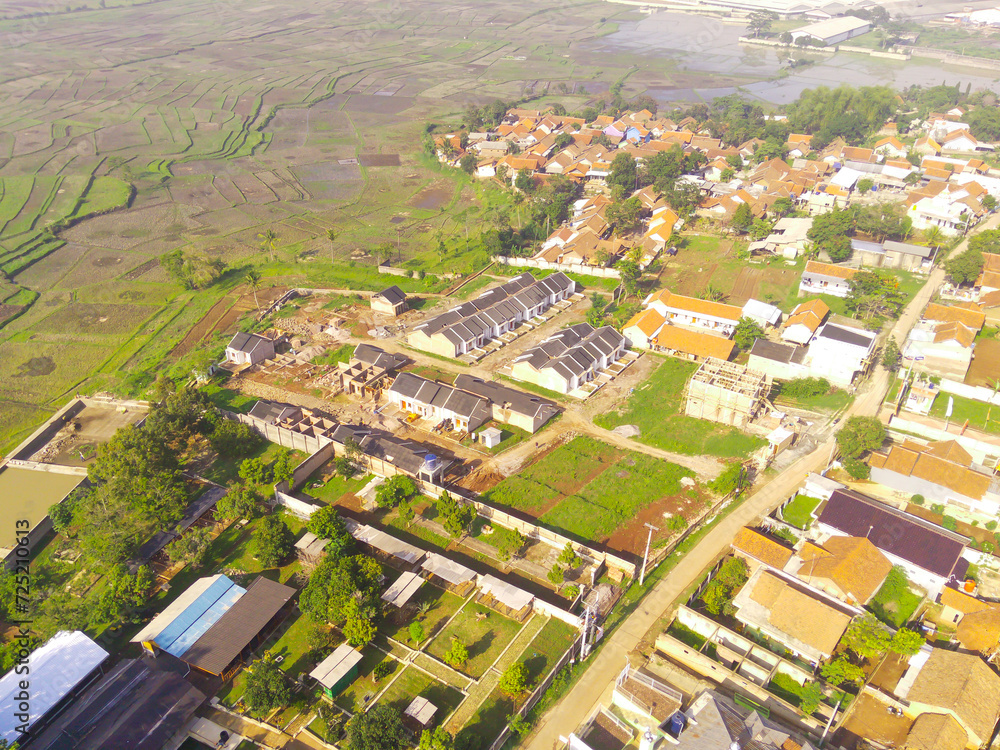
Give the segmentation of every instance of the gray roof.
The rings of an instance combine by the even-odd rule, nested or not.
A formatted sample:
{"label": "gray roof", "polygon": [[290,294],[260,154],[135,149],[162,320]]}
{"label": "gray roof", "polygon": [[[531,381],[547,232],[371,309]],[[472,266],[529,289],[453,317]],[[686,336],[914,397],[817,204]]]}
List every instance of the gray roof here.
{"label": "gray roof", "polygon": [[400,373],[388,390],[420,403],[451,411],[470,420],[478,418],[485,420],[491,416],[486,398],[409,373]]}
{"label": "gray roof", "polygon": [[428,449],[417,443],[399,438],[372,428],[345,424],[339,424],[333,433],[332,440],[343,445],[349,437],[358,442],[363,452],[367,455],[382,459],[408,474],[415,476],[420,470],[428,453]]}
{"label": "gray roof", "polygon": [[397,286],[393,285],[373,295],[374,297],[378,297],[383,299],[393,306],[402,303],[406,301],[406,294]]}
{"label": "gray roof", "polygon": [[750,351],[750,356],[754,355],[777,362],[801,364],[805,358],[806,350],[802,347],[774,342],[761,338],[755,341]]}
{"label": "gray roof", "polygon": [[552,295],[575,288],[575,283],[563,273],[559,272],[537,281],[531,273],[523,273],[496,287],[487,290],[474,299],[463,303],[448,311],[425,321],[415,327],[413,331],[421,331],[429,336],[440,332],[455,344],[468,342],[488,332],[492,327],[512,319],[517,315],[537,306]]}
{"label": "gray roof", "polygon": [[424,551],[371,526],[355,523],[352,527],[349,523],[349,530],[352,536],[359,541],[364,543],[373,548],[411,564],[419,562],[425,555]]}
{"label": "gray roof", "polygon": [[235,349],[244,353],[250,353],[262,344],[267,344],[273,346],[273,342],[267,338],[255,333],[238,332],[233,337],[227,346],[227,348]]}
{"label": "gray roof", "polygon": [[390,370],[399,368],[406,364],[409,360],[404,356],[400,354],[387,352],[370,344],[362,343],[357,346],[353,354],[353,358],[359,361],[381,368]]}
{"label": "gray roof", "polygon": [[817,338],[825,338],[855,346],[867,349],[872,345],[874,336],[867,336],[862,332],[855,329],[840,326],[830,323],[826,323],[817,334]]}
{"label": "gray roof", "polygon": [[903,254],[916,255],[922,258],[926,259],[930,258],[934,251],[933,248],[898,242],[889,240],[883,243],[883,246],[886,251],[898,252]]}
{"label": "gray roof", "polygon": [[183,728],[207,697],[176,671],[160,664],[138,659],[126,659],[119,663],[78,697],[41,733],[33,737],[30,746],[36,750],[119,750],[124,747],[133,750],[159,750],[178,732]]}
{"label": "gray roof", "polygon": [[543,416],[547,419],[559,412],[554,402],[496,382],[484,380],[469,374],[461,374],[456,377],[455,387],[487,399],[491,402],[513,412],[533,418],[537,416]]}
{"label": "gray roof", "polygon": [[301,408],[296,406],[263,400],[259,400],[254,405],[249,412],[249,416],[254,417],[270,424],[274,424],[278,422],[301,414]]}
{"label": "gray roof", "polygon": [[580,375],[589,370],[601,356],[608,356],[625,343],[624,335],[607,325],[596,330],[585,321],[557,332],[539,344],[527,350],[513,361],[518,362],[525,361],[534,369],[551,368],[565,379]]}
{"label": "gray roof", "polygon": [[471,569],[459,563],[433,552],[429,552],[421,565],[422,569],[454,585],[458,585],[476,579],[476,573]]}
{"label": "gray roof", "polygon": [[382,600],[397,607],[404,606],[425,581],[417,573],[407,571],[403,573],[381,596]]}

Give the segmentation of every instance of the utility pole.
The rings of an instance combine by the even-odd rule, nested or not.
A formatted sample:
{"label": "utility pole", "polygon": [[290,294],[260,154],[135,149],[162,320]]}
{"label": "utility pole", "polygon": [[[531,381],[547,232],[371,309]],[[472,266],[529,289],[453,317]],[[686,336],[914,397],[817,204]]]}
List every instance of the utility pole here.
{"label": "utility pole", "polygon": [[648,557],[648,555],[651,543],[651,538],[653,531],[659,531],[659,528],[647,523],[643,524],[649,529],[647,540],[640,576],[640,585],[644,584],[644,578]]}

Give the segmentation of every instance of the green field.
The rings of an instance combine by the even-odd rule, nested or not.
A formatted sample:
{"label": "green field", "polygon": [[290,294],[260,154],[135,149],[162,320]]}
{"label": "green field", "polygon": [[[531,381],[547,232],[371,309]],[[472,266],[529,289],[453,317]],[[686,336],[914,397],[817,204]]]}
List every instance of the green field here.
{"label": "green field", "polygon": [[813,521],[812,514],[822,501],[818,498],[811,497],[807,495],[797,495],[780,511],[782,520],[800,529],[805,529],[809,527]]}
{"label": "green field", "polygon": [[[983,402],[950,394],[941,393],[934,401],[929,414],[942,420],[949,419],[946,415],[950,398],[953,399],[953,407],[950,422],[957,425],[963,424],[967,419],[971,427],[990,433],[1000,434],[1000,407],[992,406]],[[998,411],[993,413],[994,407]]]}
{"label": "green field", "polygon": [[[640,511],[652,503],[678,495],[682,491],[681,478],[693,476],[693,472],[680,466],[642,454],[617,449],[590,437],[577,437],[497,485],[484,496],[488,502],[536,514],[542,524],[584,540],[598,541],[606,538],[620,528],[634,521]],[[621,492],[626,484],[629,492]]]}
{"label": "green field", "polygon": [[745,457],[766,443],[764,439],[745,434],[733,428],[726,428],[715,423],[679,414],[682,404],[682,394],[686,383],[698,367],[697,363],[671,358],[664,358],[647,380],[633,392],[620,408],[595,417],[594,422],[600,426],[610,429],[623,425],[635,425],[641,430],[636,440],[660,449],[691,455],[711,455],[726,458]]}

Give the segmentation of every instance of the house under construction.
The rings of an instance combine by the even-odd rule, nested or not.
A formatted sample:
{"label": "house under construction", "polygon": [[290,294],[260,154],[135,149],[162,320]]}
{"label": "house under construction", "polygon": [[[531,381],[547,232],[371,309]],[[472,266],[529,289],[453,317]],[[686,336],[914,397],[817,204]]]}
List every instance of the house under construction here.
{"label": "house under construction", "polygon": [[712,358],[704,361],[687,384],[685,413],[690,416],[740,428],[744,428],[755,416],[764,403],[770,388],[770,378],[763,373],[734,363]]}

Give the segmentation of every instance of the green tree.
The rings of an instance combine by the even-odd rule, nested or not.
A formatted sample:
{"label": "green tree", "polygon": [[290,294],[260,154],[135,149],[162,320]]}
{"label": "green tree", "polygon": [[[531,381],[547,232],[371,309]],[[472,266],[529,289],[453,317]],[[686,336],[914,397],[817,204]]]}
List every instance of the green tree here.
{"label": "green tree", "polygon": [[[300,608],[315,622],[343,622],[348,615],[356,611],[374,609],[379,602],[379,597],[384,589],[382,585],[383,576],[381,568],[375,560],[365,555],[358,555],[338,558],[326,555],[312,572],[299,600]],[[350,600],[357,600],[358,610]]]}
{"label": "green tree", "polygon": [[861,416],[851,416],[836,434],[836,441],[842,455],[846,458],[858,458],[866,453],[880,448],[886,437],[885,429],[882,423],[877,417]]}
{"label": "green tree", "polygon": [[263,485],[270,484],[275,481],[275,477],[272,467],[259,457],[243,460],[238,470],[239,477],[249,483],[256,485]]}
{"label": "green tree", "polygon": [[379,506],[389,508],[394,507],[404,500],[416,493],[416,486],[410,478],[399,473],[387,479],[377,487],[375,496],[376,502]]}
{"label": "green tree", "polygon": [[472,153],[467,153],[461,157],[459,164],[461,170],[470,175],[476,171],[478,164],[477,158]]}
{"label": "green tree", "polygon": [[425,635],[425,630],[421,622],[417,621],[412,621],[409,625],[408,630],[411,642],[412,642],[416,648],[424,639]]}
{"label": "green tree", "polygon": [[375,637],[377,631],[373,612],[368,609],[362,608],[357,599],[351,597],[346,604],[346,616],[341,629],[349,644],[356,648],[362,648],[370,643]]}
{"label": "green tree", "polygon": [[734,334],[734,341],[740,349],[749,350],[753,345],[754,341],[765,336],[765,332],[757,322],[750,318],[746,317],[741,317],[738,322]]}
{"label": "green tree", "polygon": [[257,293],[261,286],[261,282],[262,278],[260,273],[256,269],[250,268],[244,276],[244,281],[249,289],[253,292],[255,305],[259,313],[260,309]]}
{"label": "green tree", "polygon": [[212,539],[211,534],[211,529],[206,527],[192,527],[187,530],[177,539],[167,546],[166,551],[171,561],[175,563],[182,562],[197,565],[201,563],[210,547]]}
{"label": "green tree", "polygon": [[514,180],[514,187],[525,193],[531,193],[534,189],[534,182],[531,173],[525,168],[523,168],[518,171]]}
{"label": "green tree", "polygon": [[945,270],[956,284],[969,284],[975,281],[982,271],[985,262],[982,252],[970,247],[957,255],[946,260],[943,265]]}
{"label": "green tree", "polygon": [[465,664],[469,657],[467,648],[463,642],[457,638],[453,638],[450,647],[443,657],[446,662],[454,667],[458,668]]}
{"label": "green tree", "polygon": [[506,669],[501,676],[499,683],[500,689],[505,693],[511,696],[517,696],[525,692],[529,686],[529,672],[527,666],[522,662],[515,662]]}
{"label": "green tree", "polygon": [[266,568],[275,567],[291,553],[293,542],[293,534],[284,519],[279,513],[262,518],[254,531],[249,547],[251,554]]}
{"label": "green tree", "polygon": [[397,750],[407,745],[405,731],[399,710],[383,702],[379,702],[368,711],[356,713],[347,726],[347,747],[351,750]]}
{"label": "green tree", "polygon": [[324,506],[313,513],[307,524],[308,530],[320,538],[330,540],[324,550],[327,555],[339,557],[354,550],[354,540],[347,528],[345,519],[338,514],[335,506]]}
{"label": "green tree", "polygon": [[745,233],[752,227],[754,220],[754,215],[748,203],[740,203],[735,212],[731,221],[732,227],[741,233]]}
{"label": "green tree", "polygon": [[499,559],[506,561],[512,557],[516,556],[527,541],[527,539],[522,533],[515,529],[494,529],[494,535],[496,535],[495,542]]}
{"label": "green tree", "polygon": [[454,741],[452,736],[442,727],[439,726],[432,729],[426,729],[422,732],[419,743],[419,750],[453,750],[454,746]]}
{"label": "green tree", "polygon": [[862,178],[857,182],[856,187],[857,191],[862,193],[866,193],[871,191],[874,186],[874,181],[869,178]]}
{"label": "green tree", "polygon": [[853,247],[849,238],[845,236],[833,237],[818,248],[826,252],[832,262],[838,263],[848,259],[851,255],[853,251]]}
{"label": "green tree", "polygon": [[771,29],[775,20],[777,20],[777,15],[772,12],[765,12],[760,11],[753,12],[749,15],[747,23],[747,30],[756,38],[768,33]]}
{"label": "green tree", "polygon": [[802,690],[799,694],[799,708],[805,716],[810,716],[818,707],[824,696],[822,687],[817,681],[810,681],[804,685]]}
{"label": "green tree", "polygon": [[453,538],[457,538],[463,535],[468,527],[475,519],[477,515],[475,508],[470,504],[460,503],[451,514],[444,518],[444,527]]}
{"label": "green tree", "polygon": [[638,266],[635,262],[628,259],[623,259],[617,262],[615,267],[619,272],[622,283],[625,289],[628,294],[635,294],[639,288],[638,283],[642,273]]}
{"label": "green tree", "polygon": [[273,654],[269,651],[246,668],[246,687],[242,699],[251,714],[257,717],[266,717],[274,710],[288,704],[291,694],[284,674],[278,665]]}
{"label": "green tree", "polygon": [[863,658],[870,659],[879,656],[888,650],[890,642],[890,636],[888,632],[874,616],[867,614],[860,618],[855,618],[848,627],[842,639],[842,644]]}
{"label": "green tree", "polygon": [[773,216],[777,218],[781,218],[786,216],[795,210],[795,205],[791,198],[782,197],[774,201],[769,212]]}
{"label": "green tree", "polygon": [[851,683],[857,685],[863,684],[865,678],[865,674],[862,668],[850,662],[845,656],[841,655],[830,662],[822,666],[820,670],[822,677],[833,686],[838,687],[846,683]]}
{"label": "green tree", "polygon": [[880,316],[896,317],[905,304],[906,296],[901,289],[898,278],[885,271],[879,270],[861,270],[854,274],[848,282],[850,290],[846,302],[848,308],[864,319],[869,319]]}
{"label": "green tree", "polygon": [[913,655],[920,651],[925,643],[925,639],[917,632],[906,628],[900,628],[893,636],[889,644],[889,650],[895,653],[903,655]]}
{"label": "green tree", "polygon": [[277,241],[279,238],[275,231],[271,228],[269,228],[262,233],[258,234],[258,237],[261,241],[261,248],[269,253],[270,260],[273,263],[275,259],[274,254]]}
{"label": "green tree", "polygon": [[251,484],[232,482],[228,487],[226,494],[216,503],[216,515],[225,520],[252,519],[260,515],[262,511],[263,500],[257,487]]}
{"label": "green tree", "polygon": [[582,562],[582,558],[578,555],[571,542],[567,542],[566,546],[562,550],[557,558],[557,562],[570,568],[575,568]]}
{"label": "green tree", "polygon": [[818,215],[814,218],[811,226],[807,233],[807,238],[821,247],[835,238],[849,235],[853,229],[853,215],[852,211],[835,208],[827,213]]}
{"label": "green tree", "polygon": [[755,219],[749,230],[750,239],[757,241],[766,239],[771,233],[774,226],[772,222],[763,218]]}
{"label": "green tree", "polygon": [[218,418],[212,431],[208,438],[213,451],[221,456],[230,457],[245,457],[260,449],[265,439],[248,425],[224,418]]}
{"label": "green tree", "polygon": [[902,355],[895,338],[890,336],[882,352],[882,364],[889,372],[896,372],[901,365]]}
{"label": "green tree", "polygon": [[132,622],[137,620],[139,611],[146,602],[156,581],[156,576],[147,565],[140,566],[135,573],[130,573],[124,564],[117,564],[108,572],[106,585],[90,614],[92,624]]}
{"label": "green tree", "polygon": [[619,151],[612,161],[607,179],[607,183],[610,187],[619,186],[628,194],[636,189],[637,173],[637,169],[635,160],[630,154],[625,151]]}
{"label": "green tree", "polygon": [[556,565],[551,568],[547,574],[547,577],[550,582],[557,586],[561,585],[565,579],[565,573],[562,567]]}
{"label": "green tree", "polygon": [[615,232],[618,237],[632,233],[641,225],[643,206],[639,198],[634,197],[618,202],[614,202],[607,207],[605,213],[606,220],[615,227]]}

